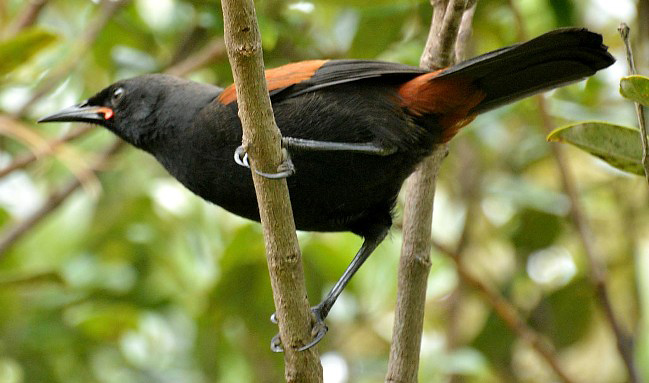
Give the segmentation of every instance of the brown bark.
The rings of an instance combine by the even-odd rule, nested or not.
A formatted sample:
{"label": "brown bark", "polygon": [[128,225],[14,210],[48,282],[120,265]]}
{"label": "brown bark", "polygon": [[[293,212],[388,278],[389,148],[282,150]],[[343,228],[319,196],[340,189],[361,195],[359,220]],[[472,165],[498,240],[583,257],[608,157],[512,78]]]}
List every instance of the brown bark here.
{"label": "brown bark", "polygon": [[[424,160],[413,175],[408,179],[406,203],[404,211],[404,239],[398,275],[397,305],[393,330],[393,340],[391,348],[386,382],[412,383],[416,382],[419,363],[419,356],[423,326],[425,298],[427,279],[430,270],[431,228],[436,177],[442,162],[448,151],[448,146],[444,144],[434,148],[433,154]],[[466,0],[431,0],[434,9],[432,23],[426,46],[419,65],[430,70],[450,66],[455,56],[455,45],[462,18],[467,6],[475,4]],[[469,17],[466,25],[470,25]]]}
{"label": "brown bark", "polygon": [[316,347],[299,353],[296,349],[310,341],[310,311],[307,300],[300,251],[297,240],[286,180],[270,180],[255,173],[256,169],[273,173],[281,162],[280,133],[275,123],[264,75],[261,40],[252,0],[223,0],[222,4],[225,24],[225,40],[236,86],[239,115],[243,128],[243,144],[251,158],[252,174],[258,201],[266,248],[266,252],[280,333],[285,353],[285,377],[288,382],[322,382],[322,371]]}

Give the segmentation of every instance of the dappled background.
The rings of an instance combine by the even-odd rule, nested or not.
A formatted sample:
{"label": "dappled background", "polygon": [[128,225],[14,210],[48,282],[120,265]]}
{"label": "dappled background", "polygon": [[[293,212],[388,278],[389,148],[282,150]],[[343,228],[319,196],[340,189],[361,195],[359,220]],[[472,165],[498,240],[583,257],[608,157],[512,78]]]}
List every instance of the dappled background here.
{"label": "dappled background", "polygon": [[[106,1],[72,0],[30,1],[0,0],[0,311],[0,382],[189,382],[277,382],[283,379],[283,357],[269,351],[269,341],[278,329],[267,319],[274,310],[259,226],[206,203],[181,187],[148,155],[119,143],[108,131],[78,124],[36,125],[34,120],[84,99],[114,81],[138,74],[163,71],[210,83],[227,85],[233,82],[222,39],[223,23],[218,1],[160,0]],[[638,44],[638,67],[647,74],[648,29],[633,20],[649,20],[647,1],[479,0],[468,57],[562,26],[585,26],[601,33],[620,62],[590,80],[554,92],[542,103],[534,98],[483,115],[457,136],[441,172],[435,204],[433,265],[429,280],[420,372],[420,381],[489,382],[557,382],[552,360],[575,382],[623,382],[628,378],[589,276],[589,252],[606,265],[608,290],[622,329],[635,335],[639,370],[649,380],[649,350],[646,309],[649,297],[649,230],[646,180],[616,170],[572,147],[562,146],[559,159],[545,139],[548,128],[575,121],[595,119],[635,125],[634,108],[618,95],[617,80],[626,73],[622,44],[615,27],[623,20],[644,34],[644,53]],[[256,1],[267,68],[310,58],[373,58],[417,65],[428,32],[431,10],[428,1],[400,0]],[[396,292],[396,272],[401,240],[399,210],[391,235],[356,276],[328,317],[330,332],[320,346],[327,382],[382,382],[386,369]],[[311,303],[317,302],[343,271],[362,240],[350,234],[299,233]],[[492,307],[498,293],[525,321],[517,327],[506,324]],[[553,351],[544,359],[517,331],[530,331]],[[565,183],[575,186],[576,196],[566,191]],[[592,236],[579,229],[591,228]]]}

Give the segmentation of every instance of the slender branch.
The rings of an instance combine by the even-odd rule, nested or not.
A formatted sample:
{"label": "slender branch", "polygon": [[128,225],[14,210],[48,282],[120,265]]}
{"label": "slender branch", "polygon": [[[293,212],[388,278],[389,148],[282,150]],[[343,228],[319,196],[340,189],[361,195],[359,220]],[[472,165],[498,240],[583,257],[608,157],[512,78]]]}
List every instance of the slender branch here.
{"label": "slender branch", "polygon": [[207,44],[198,52],[186,59],[180,62],[175,64],[166,70],[166,73],[178,76],[192,72],[218,59],[223,58],[226,54],[225,44],[222,38],[216,38]]}
{"label": "slender branch", "polygon": [[[649,183],[649,145],[647,135],[648,134],[645,122],[644,108],[639,102],[634,102],[638,122],[641,145],[642,145],[642,162],[647,182]],[[637,73],[630,41],[629,37],[630,29],[626,23],[621,23],[618,30],[624,42],[626,49],[626,55],[629,68],[629,73],[632,75]]]}
{"label": "slender branch", "polygon": [[445,254],[455,262],[457,271],[462,281],[468,284],[478,291],[482,293],[495,312],[512,331],[520,338],[529,344],[545,361],[552,369],[559,378],[565,383],[574,382],[566,373],[561,366],[549,341],[541,336],[526,324],[519,314],[517,309],[500,294],[472,275],[460,260],[459,254],[434,241],[434,245],[437,250]]}
{"label": "slender branch", "polygon": [[[423,325],[426,286],[431,264],[430,258],[431,242],[431,227],[436,176],[443,160],[448,152],[448,145],[443,144],[435,147],[432,154],[421,163],[415,172],[408,180],[406,204],[404,210],[404,237],[398,274],[397,306],[395,313],[392,344],[390,354],[386,382],[416,382],[419,362],[419,355]],[[432,0],[434,9],[432,23],[426,46],[419,63],[423,68],[433,69],[448,66],[455,56],[454,49],[460,23],[467,4],[467,0]]]}
{"label": "slender branch", "polygon": [[66,143],[82,136],[93,130],[92,126],[87,125],[71,131],[59,138],[48,142],[41,150],[35,151],[28,151],[16,158],[14,161],[4,168],[0,169],[0,178],[4,177],[12,172],[26,167],[35,161],[47,155],[53,154],[58,147]]}
{"label": "slender branch", "polygon": [[[459,176],[455,177],[460,185],[460,194],[466,206],[465,222],[455,248],[456,262],[462,262],[464,250],[470,243],[473,224],[480,210],[481,192],[480,186],[482,182],[484,170],[481,162],[477,160],[475,148],[470,145],[470,140],[462,140],[457,142],[456,148],[460,165],[456,172]],[[463,324],[459,317],[466,288],[463,283],[458,283],[447,299],[446,332],[446,346],[447,352],[451,353],[461,346],[458,340]],[[463,382],[463,377],[456,373],[451,373],[448,377],[448,383]],[[463,17],[472,14],[470,7]],[[460,40],[456,49],[460,50]]]}
{"label": "slender branch", "polygon": [[[590,224],[582,208],[574,178],[565,155],[564,148],[557,143],[549,143],[560,175],[562,186],[570,202],[570,217],[577,231],[588,261],[589,278],[595,289],[597,300],[604,313],[605,318],[615,337],[618,351],[621,356],[628,374],[630,383],[638,383],[642,381],[638,373],[634,358],[634,340],[622,327],[614,312],[606,282],[606,269],[602,262],[603,257],[595,243],[595,239]],[[537,95],[535,98],[544,129],[548,133],[553,131],[556,127],[547,109],[544,95]],[[525,26],[515,1],[510,0],[509,5],[516,18],[518,34],[521,40],[526,40]]]}
{"label": "slender branch", "polygon": [[[635,366],[634,353],[634,342],[632,337],[624,330],[616,316],[608,291],[606,280],[606,269],[602,262],[603,256],[595,243],[595,238],[588,220],[583,211],[576,185],[563,149],[558,143],[550,143],[551,148],[558,168],[563,188],[570,201],[570,216],[577,230],[588,260],[588,266],[589,277],[594,287],[599,304],[603,310],[606,319],[616,339],[617,347],[626,367],[630,383],[637,383],[642,381]],[[537,104],[544,128],[548,134],[556,128],[547,110],[544,96],[536,96]]]}
{"label": "slender branch", "polygon": [[477,4],[477,0],[468,0],[466,6],[466,10],[464,13],[460,22],[455,51],[455,62],[460,62],[464,60],[468,57],[469,44],[472,36],[472,29],[471,27]]}
{"label": "slender branch", "polygon": [[71,71],[80,63],[79,57],[85,56],[90,49],[101,31],[117,12],[122,7],[131,1],[129,0],[120,0],[116,1],[108,0],[104,0],[101,4],[101,10],[99,16],[88,23],[88,28],[84,31],[79,39],[76,43],[73,51],[65,62],[54,70],[46,77],[32,94],[29,100],[17,111],[13,117],[18,119],[24,116],[33,105],[45,95],[47,94],[64,79],[68,76]]}
{"label": "slender branch", "polygon": [[37,19],[39,15],[42,10],[47,4],[49,0],[29,0],[27,4],[20,14],[18,15],[13,23],[11,23],[7,30],[5,38],[15,36],[23,30],[33,25]]}
{"label": "slender branch", "polygon": [[[50,194],[45,204],[21,222],[3,232],[0,236],[0,260],[7,254],[7,250],[20,238],[30,230],[34,226],[58,207],[76,190],[83,184],[83,180],[75,177],[69,180],[64,186]],[[107,148],[99,158],[88,170],[88,172],[93,172],[104,168],[106,164],[112,157],[116,153],[123,147],[123,141],[117,140]]]}
{"label": "slender branch", "polygon": [[243,129],[243,144],[252,159],[252,172],[260,213],[266,247],[267,259],[282,344],[285,351],[285,376],[288,382],[322,382],[322,370],[316,348],[312,348],[302,352],[295,351],[310,340],[310,310],[308,305],[300,252],[297,240],[286,180],[270,180],[256,174],[255,169],[276,169],[282,159],[280,148],[280,133],[275,123],[264,75],[261,42],[253,0],[222,0],[225,29],[225,42],[234,76],[240,117]]}

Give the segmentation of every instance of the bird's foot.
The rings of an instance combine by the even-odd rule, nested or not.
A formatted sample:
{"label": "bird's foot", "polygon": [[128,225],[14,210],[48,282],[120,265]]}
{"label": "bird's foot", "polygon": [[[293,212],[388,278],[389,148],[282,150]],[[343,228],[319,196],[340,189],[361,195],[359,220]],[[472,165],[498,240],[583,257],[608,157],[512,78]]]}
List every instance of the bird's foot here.
{"label": "bird's foot", "polygon": [[[273,179],[280,179],[289,177],[295,173],[295,167],[292,161],[289,153],[286,148],[282,148],[282,153],[283,159],[282,163],[278,166],[277,173],[268,173],[259,171],[255,169],[255,172],[259,175],[266,178]],[[238,146],[234,153],[234,161],[239,165],[245,167],[250,168],[250,166],[247,152],[243,146]]]}
{"label": "bird's foot", "polygon": [[[328,331],[328,328],[324,321],[326,315],[321,304],[310,308],[313,315],[313,324],[311,332],[312,339],[305,345],[297,349],[297,351],[304,351],[314,346],[322,340]],[[278,332],[271,341],[271,350],[274,352],[283,352],[284,350],[280,336]],[[278,321],[275,312],[271,316],[271,321],[277,325]]]}

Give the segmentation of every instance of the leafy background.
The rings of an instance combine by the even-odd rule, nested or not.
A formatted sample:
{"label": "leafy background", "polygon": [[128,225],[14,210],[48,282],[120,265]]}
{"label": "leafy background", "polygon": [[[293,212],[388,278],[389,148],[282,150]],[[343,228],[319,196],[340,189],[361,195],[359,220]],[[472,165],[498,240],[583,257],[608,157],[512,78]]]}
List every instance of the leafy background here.
{"label": "leafy background", "polygon": [[[199,81],[225,85],[233,81],[222,43],[220,4],[214,1],[164,0],[103,1],[73,0],[32,1],[0,0],[0,263],[0,382],[275,382],[283,380],[282,356],[269,352],[269,341],[277,329],[268,320],[273,308],[259,225],[233,216],[183,190],[149,155],[117,144],[107,131],[70,124],[38,126],[34,120],[90,96],[117,79],[148,72],[169,71]],[[537,100],[529,99],[481,116],[453,141],[438,184],[434,224],[435,249],[429,283],[420,372],[421,381],[488,382],[548,382],[557,377],[533,349],[496,315],[486,296],[467,282],[447,253],[457,253],[464,270],[507,299],[535,332],[554,347],[554,357],[575,382],[624,382],[627,378],[610,330],[596,300],[583,243],[570,214],[571,200],[564,189]],[[307,58],[375,58],[417,65],[432,15],[428,1],[402,0],[263,0],[256,3],[267,67]],[[470,54],[482,53],[561,26],[581,25],[600,32],[620,62],[592,79],[551,93],[544,103],[554,125],[584,120],[605,120],[635,126],[633,107],[619,96],[616,83],[626,70],[616,24],[626,20],[645,40],[637,39],[637,65],[647,74],[647,1],[479,0]],[[642,375],[649,380],[649,348],[646,309],[649,297],[648,193],[645,179],[622,173],[570,146],[564,149],[570,179],[577,185],[579,205],[594,234],[590,241],[607,267],[606,279],[616,313],[624,329],[634,334],[637,343],[636,358]],[[395,298],[396,274],[401,238],[399,214],[392,233],[354,279],[329,316],[330,332],[321,345],[326,382],[376,382],[385,375]],[[362,241],[351,234],[300,233],[309,297],[315,304],[342,272]],[[11,172],[6,167],[22,161],[28,164]]]}

